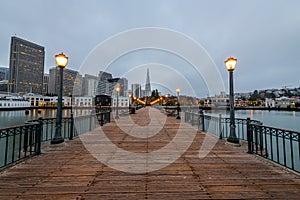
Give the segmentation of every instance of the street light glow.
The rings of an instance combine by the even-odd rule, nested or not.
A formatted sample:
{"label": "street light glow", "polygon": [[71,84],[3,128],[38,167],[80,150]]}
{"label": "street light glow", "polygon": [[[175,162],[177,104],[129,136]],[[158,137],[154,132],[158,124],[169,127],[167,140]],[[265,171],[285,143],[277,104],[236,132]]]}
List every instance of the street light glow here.
{"label": "street light glow", "polygon": [[236,67],[237,61],[238,60],[232,57],[230,57],[225,61],[225,65],[228,71],[234,71]]}
{"label": "street light glow", "polygon": [[57,55],[55,55],[55,58],[57,66],[61,68],[65,68],[66,64],[67,66],[68,60],[68,58],[63,52]]}

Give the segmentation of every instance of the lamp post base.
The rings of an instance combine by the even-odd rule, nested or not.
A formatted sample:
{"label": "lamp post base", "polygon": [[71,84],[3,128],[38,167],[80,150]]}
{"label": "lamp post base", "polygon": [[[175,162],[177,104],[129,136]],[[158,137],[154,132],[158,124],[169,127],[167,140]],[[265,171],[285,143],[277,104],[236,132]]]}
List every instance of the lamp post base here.
{"label": "lamp post base", "polygon": [[60,137],[61,138],[54,138],[51,140],[51,144],[59,144],[64,142],[64,138]]}
{"label": "lamp post base", "polygon": [[241,146],[239,142],[239,139],[238,138],[230,137],[230,135],[227,139],[226,144],[230,144],[236,146]]}

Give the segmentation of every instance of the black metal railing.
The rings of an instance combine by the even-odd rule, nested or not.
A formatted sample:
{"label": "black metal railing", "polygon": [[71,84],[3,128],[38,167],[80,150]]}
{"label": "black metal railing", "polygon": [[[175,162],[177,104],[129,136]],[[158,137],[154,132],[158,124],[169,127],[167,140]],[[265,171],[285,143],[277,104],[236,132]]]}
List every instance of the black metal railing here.
{"label": "black metal railing", "polygon": [[[300,172],[300,132],[293,131],[271,127],[265,126],[264,127],[262,122],[257,120],[250,120],[250,118],[245,119],[243,118],[235,118],[236,132],[238,138],[248,142],[248,153],[256,154],[282,165],[295,171]],[[204,115],[201,109],[198,113],[192,112],[185,112],[185,122],[198,127],[199,130],[213,134],[220,138],[228,138],[230,133],[230,118],[224,117],[220,114],[218,116],[208,115]]]}
{"label": "black metal railing", "polygon": [[[39,119],[27,121],[24,125],[11,127],[0,129],[0,169],[6,166],[14,163],[30,156],[36,155],[41,153],[41,142],[50,141],[54,137],[56,121],[56,118],[39,118]],[[103,112],[95,114],[95,113],[90,115],[73,117],[72,113],[70,117],[62,118],[62,123],[61,134],[64,139],[72,140],[76,136],[92,130],[99,126],[102,126],[106,123],[110,123],[110,112]]]}
{"label": "black metal railing", "polygon": [[[190,124],[194,126],[198,126],[198,129],[215,135],[220,138],[225,138],[229,137],[230,131],[230,118],[222,117],[221,113],[215,116],[213,115],[206,115],[201,111],[197,112],[199,113],[191,112],[185,112],[185,122]],[[247,141],[247,119],[241,118],[235,118],[236,132],[239,139]],[[262,125],[262,122],[261,122],[257,120],[250,120],[251,125],[252,124],[257,124]]]}
{"label": "black metal railing", "polygon": [[254,153],[273,161],[279,164],[289,168],[298,172],[300,172],[300,132],[277,128],[249,123],[248,126],[248,153]]}
{"label": "black metal railing", "polygon": [[38,120],[37,122],[27,123],[21,126],[17,126],[1,129],[0,130],[0,168],[4,166],[9,165],[27,157],[39,154],[41,153],[41,143],[42,125],[42,121]]}

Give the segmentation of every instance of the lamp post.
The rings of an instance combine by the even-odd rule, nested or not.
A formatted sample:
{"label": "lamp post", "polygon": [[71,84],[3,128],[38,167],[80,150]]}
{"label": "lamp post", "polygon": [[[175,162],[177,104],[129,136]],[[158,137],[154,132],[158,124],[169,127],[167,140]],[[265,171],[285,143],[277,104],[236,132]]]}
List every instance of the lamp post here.
{"label": "lamp post", "polygon": [[118,107],[119,101],[119,96],[120,88],[118,85],[116,88],[117,97],[116,108],[116,115],[115,119],[119,119]]}
{"label": "lamp post", "polygon": [[58,144],[64,142],[64,139],[61,134],[61,130],[62,112],[62,104],[63,78],[63,70],[66,66],[68,62],[68,58],[65,54],[61,53],[57,55],[55,55],[56,63],[59,69],[59,82],[58,99],[57,110],[56,121],[56,125],[54,138],[51,140],[51,144]]}
{"label": "lamp post", "polygon": [[180,88],[176,88],[177,98],[178,103],[177,106],[177,115],[176,119],[181,119],[180,114],[180,109],[179,98]]}
{"label": "lamp post", "polygon": [[233,143],[235,144],[239,144],[239,140],[236,136],[235,127],[235,122],[234,103],[234,99],[233,80],[233,72],[235,69],[237,61],[237,59],[232,58],[234,57],[230,57],[225,61],[225,65],[227,69],[229,72],[229,82],[230,90],[229,94],[230,112],[230,134],[227,140],[227,142]]}

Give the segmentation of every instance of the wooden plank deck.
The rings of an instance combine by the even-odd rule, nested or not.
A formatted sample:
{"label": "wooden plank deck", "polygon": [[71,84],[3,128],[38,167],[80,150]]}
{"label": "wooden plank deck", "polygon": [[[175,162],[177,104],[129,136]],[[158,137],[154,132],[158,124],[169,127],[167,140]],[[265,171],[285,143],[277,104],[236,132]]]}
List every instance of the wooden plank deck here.
{"label": "wooden plank deck", "polygon": [[[44,144],[41,155],[29,159],[19,164],[0,172],[0,199],[132,199],[300,199],[300,175],[292,172],[254,155],[246,154],[246,143],[239,147],[225,145],[225,141],[210,137],[199,131],[189,148],[181,157],[171,164],[161,169],[144,173],[129,173],[125,171],[119,171],[108,166],[95,159],[85,147],[79,138],[56,145]],[[102,129],[110,140],[119,147],[127,151],[139,153],[153,152],[168,144],[177,134],[178,129],[182,129],[187,135],[194,131],[194,127],[184,124],[180,126],[180,121],[172,117],[167,117],[163,127],[155,136],[145,138],[138,138],[124,133],[114,121],[105,125]],[[152,127],[146,126],[150,123],[149,108],[145,108],[137,111],[137,114],[130,115],[131,119],[137,124],[144,126],[144,131],[149,133],[160,125],[161,121],[152,119]],[[204,158],[199,157],[200,146],[217,142]],[[164,116],[159,112],[151,111],[156,118]],[[92,130],[93,135],[100,129]],[[176,153],[176,148],[169,154]],[[133,131],[128,123],[127,128]],[[122,121],[122,117],[118,120]]]}

